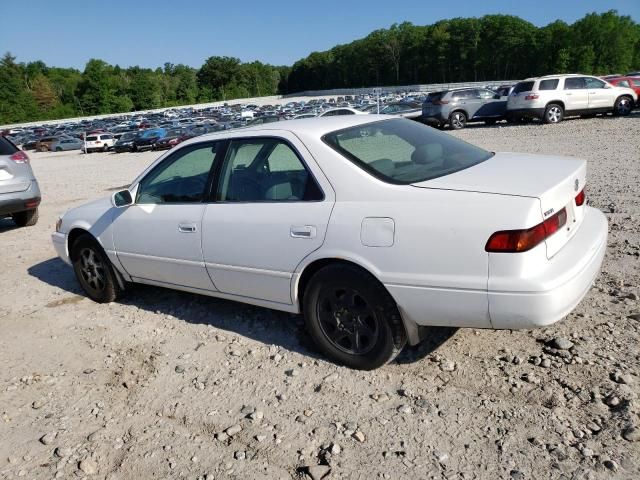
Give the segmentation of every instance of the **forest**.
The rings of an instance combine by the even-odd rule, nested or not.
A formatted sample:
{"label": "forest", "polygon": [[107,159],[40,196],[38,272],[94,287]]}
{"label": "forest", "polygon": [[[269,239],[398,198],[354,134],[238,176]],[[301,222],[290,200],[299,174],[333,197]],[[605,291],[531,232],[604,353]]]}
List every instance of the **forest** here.
{"label": "forest", "polygon": [[125,68],[96,59],[89,60],[82,71],[72,68],[48,66],[43,61],[21,62],[8,52],[0,59],[0,124],[100,114],[117,113],[230,99],[292,93],[310,90],[510,79],[518,79],[551,73],[570,72],[593,74],[623,73],[640,67],[640,24],[612,10],[601,14],[591,13],[571,25],[559,20],[541,27],[511,15],[489,15],[478,18],[454,18],[427,25],[416,25],[406,22],[372,32],[364,38],[321,52],[314,52],[290,66],[274,66],[257,61],[245,63],[235,57],[211,56],[198,68],[180,64],[167,63],[155,69],[134,66]]}

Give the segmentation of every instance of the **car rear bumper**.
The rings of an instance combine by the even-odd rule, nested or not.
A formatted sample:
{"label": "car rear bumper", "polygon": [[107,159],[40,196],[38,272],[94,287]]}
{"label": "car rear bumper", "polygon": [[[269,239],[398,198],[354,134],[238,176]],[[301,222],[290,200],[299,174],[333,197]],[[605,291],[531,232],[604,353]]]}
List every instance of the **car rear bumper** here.
{"label": "car rear bumper", "polygon": [[584,219],[577,232],[562,249],[548,261],[548,265],[532,278],[525,275],[492,279],[492,268],[500,269],[497,263],[503,261],[496,256],[513,255],[515,254],[491,253],[489,261],[489,288],[488,292],[489,312],[492,327],[498,329],[522,329],[547,326],[560,320],[572,311],[586,295],[600,270],[607,246],[608,226],[606,218],[599,210],[587,206]]}
{"label": "car rear bumper", "polygon": [[39,205],[41,198],[41,194],[36,180],[32,180],[29,187],[25,190],[18,192],[6,193],[0,194],[0,216],[5,216],[10,214],[33,209]]}
{"label": "car rear bumper", "polygon": [[51,236],[53,245],[59,257],[66,263],[71,265],[67,245],[67,235],[59,232],[54,232]]}
{"label": "car rear bumper", "polygon": [[513,109],[508,109],[505,116],[508,118],[512,118],[516,119],[521,118],[525,118],[529,119],[533,118],[538,119],[542,119],[544,115],[545,107],[535,108]]}

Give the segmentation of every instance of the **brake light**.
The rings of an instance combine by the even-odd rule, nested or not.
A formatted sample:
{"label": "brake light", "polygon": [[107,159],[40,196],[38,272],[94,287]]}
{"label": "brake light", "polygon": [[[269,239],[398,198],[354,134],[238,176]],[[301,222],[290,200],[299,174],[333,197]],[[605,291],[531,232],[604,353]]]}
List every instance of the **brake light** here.
{"label": "brake light", "polygon": [[539,95],[537,94],[529,94],[525,96],[525,100],[534,100],[539,98]]}
{"label": "brake light", "polygon": [[531,228],[524,230],[514,230],[500,231],[493,234],[486,243],[485,250],[488,252],[495,252],[508,253],[525,252],[535,247],[562,228],[566,223],[567,217],[566,208],[563,209],[543,222]]}
{"label": "brake light", "polygon": [[23,151],[17,151],[12,156],[11,154],[10,159],[16,163],[24,163],[28,164],[30,160],[26,153]]}
{"label": "brake light", "polygon": [[582,206],[585,202],[586,198],[586,194],[585,192],[586,188],[585,187],[575,198],[575,202],[576,206]]}

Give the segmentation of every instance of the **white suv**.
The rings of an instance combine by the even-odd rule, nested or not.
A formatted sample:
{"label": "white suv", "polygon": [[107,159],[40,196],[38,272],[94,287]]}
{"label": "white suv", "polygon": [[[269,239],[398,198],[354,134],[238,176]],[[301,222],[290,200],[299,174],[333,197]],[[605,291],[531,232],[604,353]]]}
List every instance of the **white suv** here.
{"label": "white suv", "polygon": [[108,133],[100,133],[98,134],[88,135],[85,140],[84,148],[86,153],[89,153],[95,151],[103,151],[105,152],[114,148],[115,140],[112,134]]}
{"label": "white suv", "polygon": [[599,113],[612,113],[616,115],[628,115],[633,108],[638,98],[637,94],[629,88],[615,86],[601,79],[591,76],[575,74],[569,75],[552,75],[536,78],[527,79],[517,84],[508,99],[506,116],[508,120],[518,121],[525,119],[537,118],[547,123],[558,123],[566,116],[574,115],[593,116]]}

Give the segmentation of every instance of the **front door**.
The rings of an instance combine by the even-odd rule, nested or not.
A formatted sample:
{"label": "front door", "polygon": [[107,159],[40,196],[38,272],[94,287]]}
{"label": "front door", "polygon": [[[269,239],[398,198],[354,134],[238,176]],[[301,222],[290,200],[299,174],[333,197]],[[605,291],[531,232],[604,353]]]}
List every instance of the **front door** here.
{"label": "front door", "polygon": [[129,275],[137,279],[154,281],[173,286],[181,286],[206,290],[215,290],[204,265],[201,242],[202,228],[202,218],[206,208],[204,202],[211,171],[216,155],[218,143],[204,142],[181,148],[161,162],[144,177],[135,188],[135,204],[120,210],[114,224],[114,244],[119,260]]}
{"label": "front door", "polygon": [[215,201],[207,205],[203,220],[203,251],[207,269],[218,290],[225,293],[291,305],[291,280],[296,267],[305,257],[322,245],[334,200],[333,191],[306,149],[294,135],[287,132],[279,132],[280,137],[256,137],[231,140],[219,178]]}
{"label": "front door", "polygon": [[615,94],[612,88],[605,88],[607,84],[603,81],[594,77],[585,77],[585,83],[588,91],[589,109],[594,109],[599,110],[610,109],[613,107],[615,100]]}

